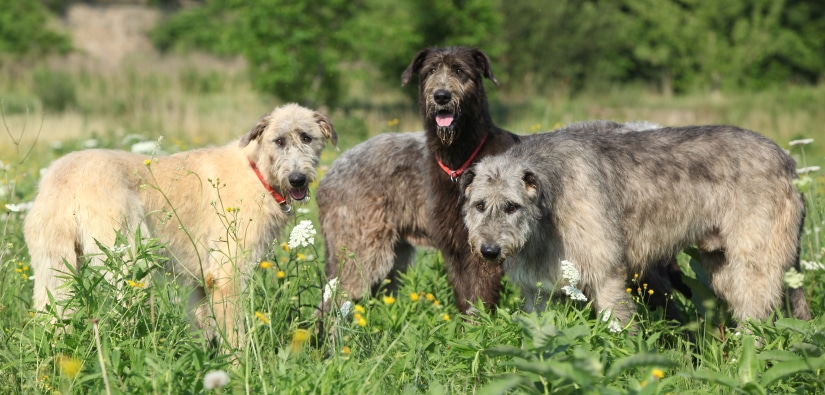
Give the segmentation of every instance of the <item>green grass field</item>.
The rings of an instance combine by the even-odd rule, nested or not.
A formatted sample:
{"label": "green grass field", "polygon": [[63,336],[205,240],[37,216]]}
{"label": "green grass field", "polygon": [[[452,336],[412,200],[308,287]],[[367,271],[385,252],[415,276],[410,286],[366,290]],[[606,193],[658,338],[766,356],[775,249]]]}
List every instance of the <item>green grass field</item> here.
{"label": "green grass field", "polygon": [[[252,94],[247,83],[237,73],[176,66],[107,76],[81,70],[63,72],[57,84],[35,70],[0,83],[4,113],[0,176],[0,394],[134,393],[367,394],[422,393],[552,393],[556,394],[817,393],[825,392],[825,326],[824,285],[825,173],[821,170],[803,175],[799,185],[809,201],[802,246],[804,284],[815,318],[807,323],[778,316],[775,322],[747,323],[740,333],[728,322],[725,309],[705,288],[702,274],[693,272],[689,255],[680,255],[680,264],[696,286],[693,301],[674,294],[673,300],[688,321],[684,326],[663,320],[661,312],[644,308],[645,284],[627,284],[640,304],[637,332],[613,332],[584,302],[553,303],[542,316],[521,313],[518,291],[507,285],[498,311],[465,320],[456,310],[439,253],[420,250],[415,266],[404,277],[400,293],[359,301],[355,314],[342,319],[326,318],[323,325],[336,328],[322,340],[314,335],[318,324],[313,312],[324,287],[322,236],[316,235],[313,246],[284,249],[291,227],[306,218],[318,225],[315,204],[306,205],[281,237],[274,241],[266,264],[257,267],[243,299],[248,338],[234,365],[226,349],[207,345],[190,326],[184,304],[187,291],[157,268],[164,263],[158,240],[145,239],[123,252],[114,246],[106,252],[104,267],[82,267],[72,278],[74,316],[53,324],[49,313],[35,314],[31,309],[32,273],[22,231],[26,202],[33,201],[40,170],[65,152],[91,147],[129,149],[134,142],[163,140],[159,147],[167,153],[224,142],[240,136],[263,113],[276,104]],[[626,89],[574,98],[519,98],[493,92],[491,99],[493,118],[503,127],[521,133],[531,133],[583,119],[650,120],[667,125],[731,123],[763,133],[788,149],[802,167],[824,165],[825,86],[733,96],[697,96],[664,98],[639,90]],[[417,130],[421,126],[411,99],[389,92],[377,104],[333,111],[330,115],[341,138],[341,152],[379,132]],[[226,387],[205,389],[204,377],[211,371],[226,371],[230,380]],[[324,152],[322,167],[328,166],[339,153],[329,148]],[[812,144],[789,146],[791,139],[814,138]],[[115,273],[113,283],[102,278],[107,269]]]}

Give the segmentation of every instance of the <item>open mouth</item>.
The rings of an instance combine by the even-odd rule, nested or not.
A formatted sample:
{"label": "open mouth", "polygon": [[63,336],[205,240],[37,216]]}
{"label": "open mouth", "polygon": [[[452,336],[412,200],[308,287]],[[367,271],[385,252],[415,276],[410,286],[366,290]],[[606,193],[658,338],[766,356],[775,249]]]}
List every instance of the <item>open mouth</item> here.
{"label": "open mouth", "polygon": [[441,110],[437,112],[435,118],[436,122],[439,127],[448,127],[454,123],[455,117],[455,113],[445,110]]}
{"label": "open mouth", "polygon": [[297,201],[301,201],[305,200],[308,196],[308,188],[306,187],[300,187],[298,188],[290,188],[289,191],[290,196],[293,200]]}

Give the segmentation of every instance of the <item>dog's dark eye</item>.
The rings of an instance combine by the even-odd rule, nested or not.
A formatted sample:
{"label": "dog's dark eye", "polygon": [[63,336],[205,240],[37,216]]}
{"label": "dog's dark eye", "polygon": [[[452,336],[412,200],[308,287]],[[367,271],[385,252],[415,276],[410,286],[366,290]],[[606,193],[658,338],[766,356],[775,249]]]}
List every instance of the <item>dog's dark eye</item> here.
{"label": "dog's dark eye", "polygon": [[512,214],[516,212],[521,207],[518,205],[513,203],[509,203],[505,208],[505,212],[508,214]]}
{"label": "dog's dark eye", "polygon": [[485,203],[483,202],[479,202],[478,204],[477,202],[475,206],[478,211],[481,212],[485,211]]}
{"label": "dog's dark eye", "polygon": [[283,147],[285,146],[285,142],[284,138],[279,138],[275,140],[274,139],[274,143],[279,147]]}
{"label": "dog's dark eye", "polygon": [[312,138],[306,134],[302,134],[301,137],[302,142],[306,144],[308,144],[312,142]]}
{"label": "dog's dark eye", "polygon": [[454,71],[454,73],[459,75],[463,73],[463,70],[460,68],[456,68]]}

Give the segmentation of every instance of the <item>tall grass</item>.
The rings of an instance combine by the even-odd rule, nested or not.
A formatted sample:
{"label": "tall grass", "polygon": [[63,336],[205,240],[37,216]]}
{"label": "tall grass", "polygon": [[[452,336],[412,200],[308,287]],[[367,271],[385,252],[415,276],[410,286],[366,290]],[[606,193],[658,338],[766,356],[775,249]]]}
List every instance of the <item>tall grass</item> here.
{"label": "tall grass", "polygon": [[[691,301],[674,294],[673,301],[689,320],[684,326],[663,320],[663,312],[646,310],[641,295],[638,331],[613,333],[586,303],[557,301],[541,316],[519,312],[519,292],[506,284],[499,310],[467,319],[457,312],[439,253],[422,249],[396,295],[381,294],[359,302],[348,315],[337,312],[319,321],[313,312],[326,284],[321,236],[310,247],[284,248],[289,229],[300,220],[318,221],[314,204],[302,208],[284,234],[273,242],[266,261],[255,269],[243,299],[247,341],[236,354],[224,344],[211,345],[190,325],[184,302],[190,290],[163,272],[162,241],[137,236],[128,250],[119,248],[128,238],[105,248],[101,262],[65,274],[71,283],[73,315],[57,321],[53,311],[37,314],[31,310],[32,271],[22,233],[26,202],[33,200],[40,169],[65,152],[93,146],[128,150],[133,142],[165,136],[161,149],[170,152],[224,142],[241,135],[259,115],[276,104],[253,94],[237,69],[182,63],[155,68],[142,64],[123,74],[93,72],[82,68],[58,71],[74,96],[62,112],[50,108],[35,88],[35,72],[21,74],[15,81],[0,82],[6,112],[0,171],[0,393],[323,393],[606,393],[629,394],[686,393],[814,393],[824,391],[825,344],[823,312],[825,185],[821,170],[802,175],[799,184],[809,202],[802,246],[804,282],[815,317],[810,323],[780,317],[774,322],[745,324],[746,331],[719,327],[728,322],[713,297]],[[521,133],[531,133],[578,120],[596,118],[624,120],[645,119],[669,125],[692,123],[733,123],[764,133],[791,151],[800,168],[824,164],[818,127],[825,121],[824,86],[728,97],[679,97],[668,99],[631,89],[571,99],[514,97],[513,93],[495,92],[491,98],[493,117],[502,126]],[[416,107],[400,94],[386,93],[374,105],[354,105],[331,113],[344,150],[376,133],[420,129]],[[226,387],[208,390],[203,379],[211,371],[227,371],[230,381]],[[789,146],[788,141],[803,137],[815,138],[813,144]],[[353,102],[367,103],[367,95],[355,89]],[[689,255],[678,259],[691,277]],[[328,149],[322,158],[326,167],[336,155]]]}

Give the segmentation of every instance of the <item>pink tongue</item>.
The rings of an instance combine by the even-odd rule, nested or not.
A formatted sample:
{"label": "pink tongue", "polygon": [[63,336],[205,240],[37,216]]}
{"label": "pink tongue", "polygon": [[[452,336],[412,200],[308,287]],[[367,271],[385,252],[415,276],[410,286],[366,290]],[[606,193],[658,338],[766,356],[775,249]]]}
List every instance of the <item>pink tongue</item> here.
{"label": "pink tongue", "polygon": [[306,188],[302,188],[298,189],[290,189],[290,194],[293,199],[298,201],[303,200],[306,196],[306,192],[307,192]]}
{"label": "pink tongue", "polygon": [[454,119],[453,114],[447,113],[443,114],[437,114],[436,117],[436,121],[439,127],[446,127],[451,125],[452,124]]}

